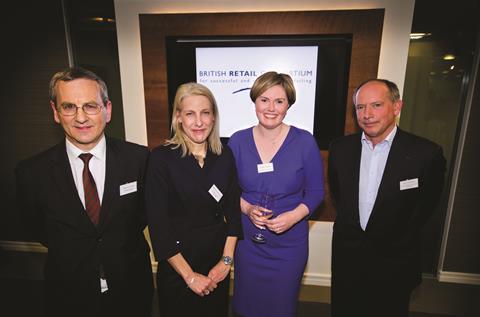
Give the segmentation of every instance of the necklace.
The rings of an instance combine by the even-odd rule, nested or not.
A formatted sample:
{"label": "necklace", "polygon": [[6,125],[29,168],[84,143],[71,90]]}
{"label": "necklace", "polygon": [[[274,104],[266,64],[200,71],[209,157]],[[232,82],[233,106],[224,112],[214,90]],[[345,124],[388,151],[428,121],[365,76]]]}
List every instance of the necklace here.
{"label": "necklace", "polygon": [[204,162],[205,156],[195,155],[194,153],[194,156],[201,168],[202,167],[204,166]]}
{"label": "necklace", "polygon": [[194,157],[202,168],[204,164],[204,159],[206,158],[207,146],[206,142],[201,148],[195,150],[198,150],[195,152],[191,152]]}
{"label": "necklace", "polygon": [[271,136],[270,138],[265,135],[265,134],[261,132],[259,128],[257,128],[258,133],[264,141],[266,141],[274,146],[277,146],[277,142],[282,139],[281,136],[282,136],[283,128],[283,123],[280,127],[278,133],[272,138]]}

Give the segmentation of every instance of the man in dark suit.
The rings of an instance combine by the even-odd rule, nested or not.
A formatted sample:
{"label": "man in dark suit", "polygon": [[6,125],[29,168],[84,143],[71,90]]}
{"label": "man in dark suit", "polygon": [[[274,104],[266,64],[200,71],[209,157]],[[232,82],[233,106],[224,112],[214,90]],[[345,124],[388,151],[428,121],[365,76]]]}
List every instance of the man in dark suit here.
{"label": "man in dark suit", "polygon": [[380,316],[385,317],[408,316],[410,295],[412,291],[421,281],[421,229],[436,207],[442,192],[444,182],[445,162],[441,147],[432,142],[401,130],[396,125],[396,117],[400,114],[402,103],[397,86],[388,80],[374,79],[362,83],[353,94],[357,121],[363,133],[346,136],[332,142],[329,151],[329,182],[337,213],[333,233],[332,256],[332,286],[331,290],[332,316],[337,317],[361,316],[370,317]]}
{"label": "man in dark suit", "polygon": [[143,234],[146,222],[143,198],[144,186],[144,174],[149,153],[146,147],[104,136],[104,128],[111,118],[112,107],[105,82],[94,73],[80,68],[71,68],[53,75],[50,84],[50,102],[54,119],[64,130],[66,138],[53,147],[33,157],[19,163],[16,170],[17,182],[17,195],[22,217],[33,238],[49,248],[45,270],[45,316],[150,316],[153,287],[153,281],[148,244]]}

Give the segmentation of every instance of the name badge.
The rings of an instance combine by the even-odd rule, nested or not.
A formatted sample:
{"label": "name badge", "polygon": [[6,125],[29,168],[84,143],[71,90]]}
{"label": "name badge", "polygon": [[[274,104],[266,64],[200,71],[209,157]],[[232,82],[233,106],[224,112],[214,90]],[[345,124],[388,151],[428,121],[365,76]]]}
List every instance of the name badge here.
{"label": "name badge", "polygon": [[217,188],[215,184],[213,184],[209,190],[210,195],[218,202],[220,201],[223,196],[223,195],[219,189]]}
{"label": "name badge", "polygon": [[121,185],[120,186],[120,196],[121,196],[134,192],[138,191],[137,190],[137,181],[132,182]]}
{"label": "name badge", "polygon": [[258,173],[274,172],[274,168],[273,163],[266,163],[264,164],[257,164],[257,169]]}
{"label": "name badge", "polygon": [[414,188],[418,188],[419,186],[418,182],[418,178],[413,178],[415,179],[409,179],[402,181],[400,181],[400,190],[406,190]]}

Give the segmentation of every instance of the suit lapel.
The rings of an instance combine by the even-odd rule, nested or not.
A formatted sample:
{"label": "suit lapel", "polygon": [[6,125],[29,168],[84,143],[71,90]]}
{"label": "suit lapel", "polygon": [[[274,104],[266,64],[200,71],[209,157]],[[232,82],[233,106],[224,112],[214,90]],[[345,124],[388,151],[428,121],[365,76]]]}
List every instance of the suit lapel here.
{"label": "suit lapel", "polygon": [[52,168],[53,186],[57,186],[56,190],[59,194],[58,196],[61,200],[63,204],[61,218],[77,227],[78,226],[90,230],[95,228],[88,216],[78,195],[78,192],[73,177],[66,149],[65,142],[63,142],[57,146],[57,150],[53,157],[53,170]]}
{"label": "suit lapel", "polygon": [[106,140],[106,155],[105,178],[104,192],[102,202],[100,217],[99,228],[102,229],[108,224],[114,215],[116,208],[112,208],[112,204],[114,203],[114,198],[119,195],[119,188],[117,189],[119,183],[117,175],[121,175],[121,170],[122,168],[117,155],[114,148],[108,138]]}
{"label": "suit lapel", "polygon": [[354,138],[355,142],[352,147],[353,151],[351,154],[351,161],[353,172],[352,183],[353,181],[352,187],[353,197],[352,197],[354,204],[355,208],[354,217],[355,222],[360,226],[359,211],[359,182],[360,166],[362,147],[361,134],[359,134],[357,138]]}
{"label": "suit lapel", "polygon": [[373,209],[369,220],[369,224],[375,221],[375,215],[381,207],[387,195],[392,193],[399,188],[395,187],[400,185],[395,182],[399,179],[397,175],[400,170],[399,169],[405,159],[405,155],[403,143],[403,134],[401,130],[397,127],[397,131],[390,150],[382,177],[381,182],[379,186],[377,195]]}

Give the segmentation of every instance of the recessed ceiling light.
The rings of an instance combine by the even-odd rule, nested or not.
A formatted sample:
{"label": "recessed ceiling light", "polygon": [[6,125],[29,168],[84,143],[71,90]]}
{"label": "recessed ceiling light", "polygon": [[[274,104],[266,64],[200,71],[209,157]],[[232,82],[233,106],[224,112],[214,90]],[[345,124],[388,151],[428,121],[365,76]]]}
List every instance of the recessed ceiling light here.
{"label": "recessed ceiling light", "polygon": [[441,58],[444,60],[454,60],[456,58],[455,55],[451,54],[446,54]]}
{"label": "recessed ceiling light", "polygon": [[411,33],[410,35],[410,39],[413,40],[421,39],[425,37],[431,36],[433,34],[429,33],[420,32],[416,33]]}

